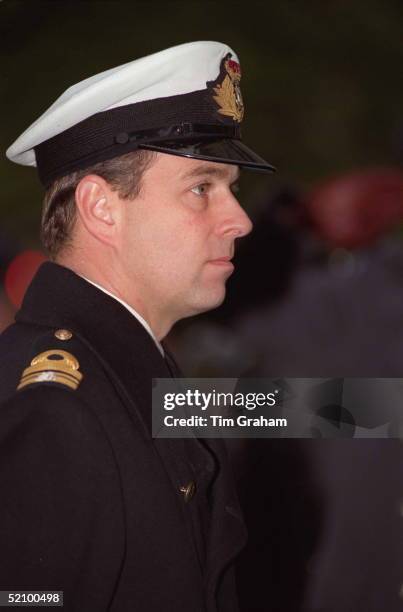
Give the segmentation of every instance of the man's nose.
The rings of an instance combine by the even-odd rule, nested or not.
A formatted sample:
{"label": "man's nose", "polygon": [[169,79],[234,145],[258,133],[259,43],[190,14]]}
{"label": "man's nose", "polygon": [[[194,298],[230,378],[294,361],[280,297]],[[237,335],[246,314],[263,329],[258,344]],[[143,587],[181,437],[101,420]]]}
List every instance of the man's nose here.
{"label": "man's nose", "polygon": [[253,226],[252,222],[247,214],[241,206],[235,196],[231,193],[227,198],[225,204],[222,209],[222,215],[220,221],[217,226],[217,233],[222,236],[229,236],[233,238],[238,238],[246,235],[251,232]]}

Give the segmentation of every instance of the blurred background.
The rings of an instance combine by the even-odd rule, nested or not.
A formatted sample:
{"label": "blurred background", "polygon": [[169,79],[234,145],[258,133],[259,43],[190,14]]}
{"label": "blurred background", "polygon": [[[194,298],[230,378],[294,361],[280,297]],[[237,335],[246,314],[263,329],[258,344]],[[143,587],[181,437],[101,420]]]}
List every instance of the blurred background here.
{"label": "blurred background", "polygon": [[[275,176],[242,173],[240,200],[254,221],[254,233],[240,242],[225,304],[214,312],[178,323],[168,340],[186,376],[327,377],[362,376],[402,377],[403,365],[403,64],[403,2],[390,0],[245,2],[173,1],[48,2],[0,0],[0,44],[3,65],[0,106],[2,152],[69,86],[93,74],[176,44],[201,39],[224,41],[236,50],[242,65],[242,88],[246,106],[243,139],[279,170]],[[249,544],[239,562],[238,581],[242,611],[359,611],[401,610],[403,603],[403,446],[398,440],[264,440],[232,443],[229,448],[250,533]],[[38,240],[42,190],[34,170],[10,163],[3,155],[0,159],[1,186],[0,233],[0,330],[10,323],[33,273],[45,258]]]}

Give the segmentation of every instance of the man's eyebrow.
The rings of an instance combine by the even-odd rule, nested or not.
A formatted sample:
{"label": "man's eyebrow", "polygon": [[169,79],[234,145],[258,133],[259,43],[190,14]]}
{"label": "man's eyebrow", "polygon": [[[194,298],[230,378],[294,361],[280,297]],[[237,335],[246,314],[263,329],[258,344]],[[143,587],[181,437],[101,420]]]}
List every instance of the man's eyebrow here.
{"label": "man's eyebrow", "polygon": [[[195,168],[181,175],[181,179],[193,178],[206,175],[215,176],[219,178],[229,178],[228,172],[226,169],[218,167],[216,168],[212,166],[208,165],[202,165]],[[232,182],[234,182],[238,180],[240,176],[240,171],[237,167],[237,173]]]}

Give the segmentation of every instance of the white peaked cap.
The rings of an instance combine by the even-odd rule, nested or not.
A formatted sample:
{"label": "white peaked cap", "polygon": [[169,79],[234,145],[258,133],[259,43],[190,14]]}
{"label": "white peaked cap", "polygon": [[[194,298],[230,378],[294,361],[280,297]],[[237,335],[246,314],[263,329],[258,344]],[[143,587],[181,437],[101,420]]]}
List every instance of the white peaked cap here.
{"label": "white peaked cap", "polygon": [[[5,152],[10,160],[23,165],[37,166],[43,182],[48,183],[57,177],[79,168],[140,148],[167,149],[159,146],[171,142],[172,133],[159,133],[160,129],[185,122],[192,126],[175,137],[175,154],[181,155],[181,145],[201,138],[205,144],[214,140],[240,139],[239,126],[243,116],[243,105],[239,87],[240,75],[239,59],[229,46],[218,42],[200,41],[179,45],[102,72],[86,79],[68,88]],[[254,153],[257,159],[248,162],[268,171],[273,168]],[[196,123],[202,131],[201,135],[193,128]],[[205,97],[186,96],[198,93]],[[59,155],[59,151],[64,148],[66,153]],[[209,100],[204,104],[207,92]],[[226,71],[222,66],[226,60]]]}

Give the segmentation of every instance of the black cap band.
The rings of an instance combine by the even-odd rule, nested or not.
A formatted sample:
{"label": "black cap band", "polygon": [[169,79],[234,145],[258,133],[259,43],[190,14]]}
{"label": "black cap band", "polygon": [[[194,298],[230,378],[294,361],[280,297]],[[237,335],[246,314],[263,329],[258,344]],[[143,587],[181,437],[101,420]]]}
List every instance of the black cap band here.
{"label": "black cap band", "polygon": [[45,186],[49,186],[55,179],[80,169],[84,169],[96,163],[136,150],[143,143],[181,141],[186,143],[195,138],[207,139],[216,138],[240,138],[239,126],[230,118],[224,117],[217,112],[217,107],[206,89],[188,94],[157,99],[114,108],[94,115],[40,144],[35,147],[36,160],[40,179]]}
{"label": "black cap band", "polygon": [[127,133],[128,132],[121,132],[115,136],[115,142],[119,144],[125,144],[130,141],[140,144],[147,144],[167,142],[173,142],[204,139],[232,138],[241,139],[240,126],[226,126],[199,124],[187,122],[183,122],[179,124],[150,130],[145,130]]}

